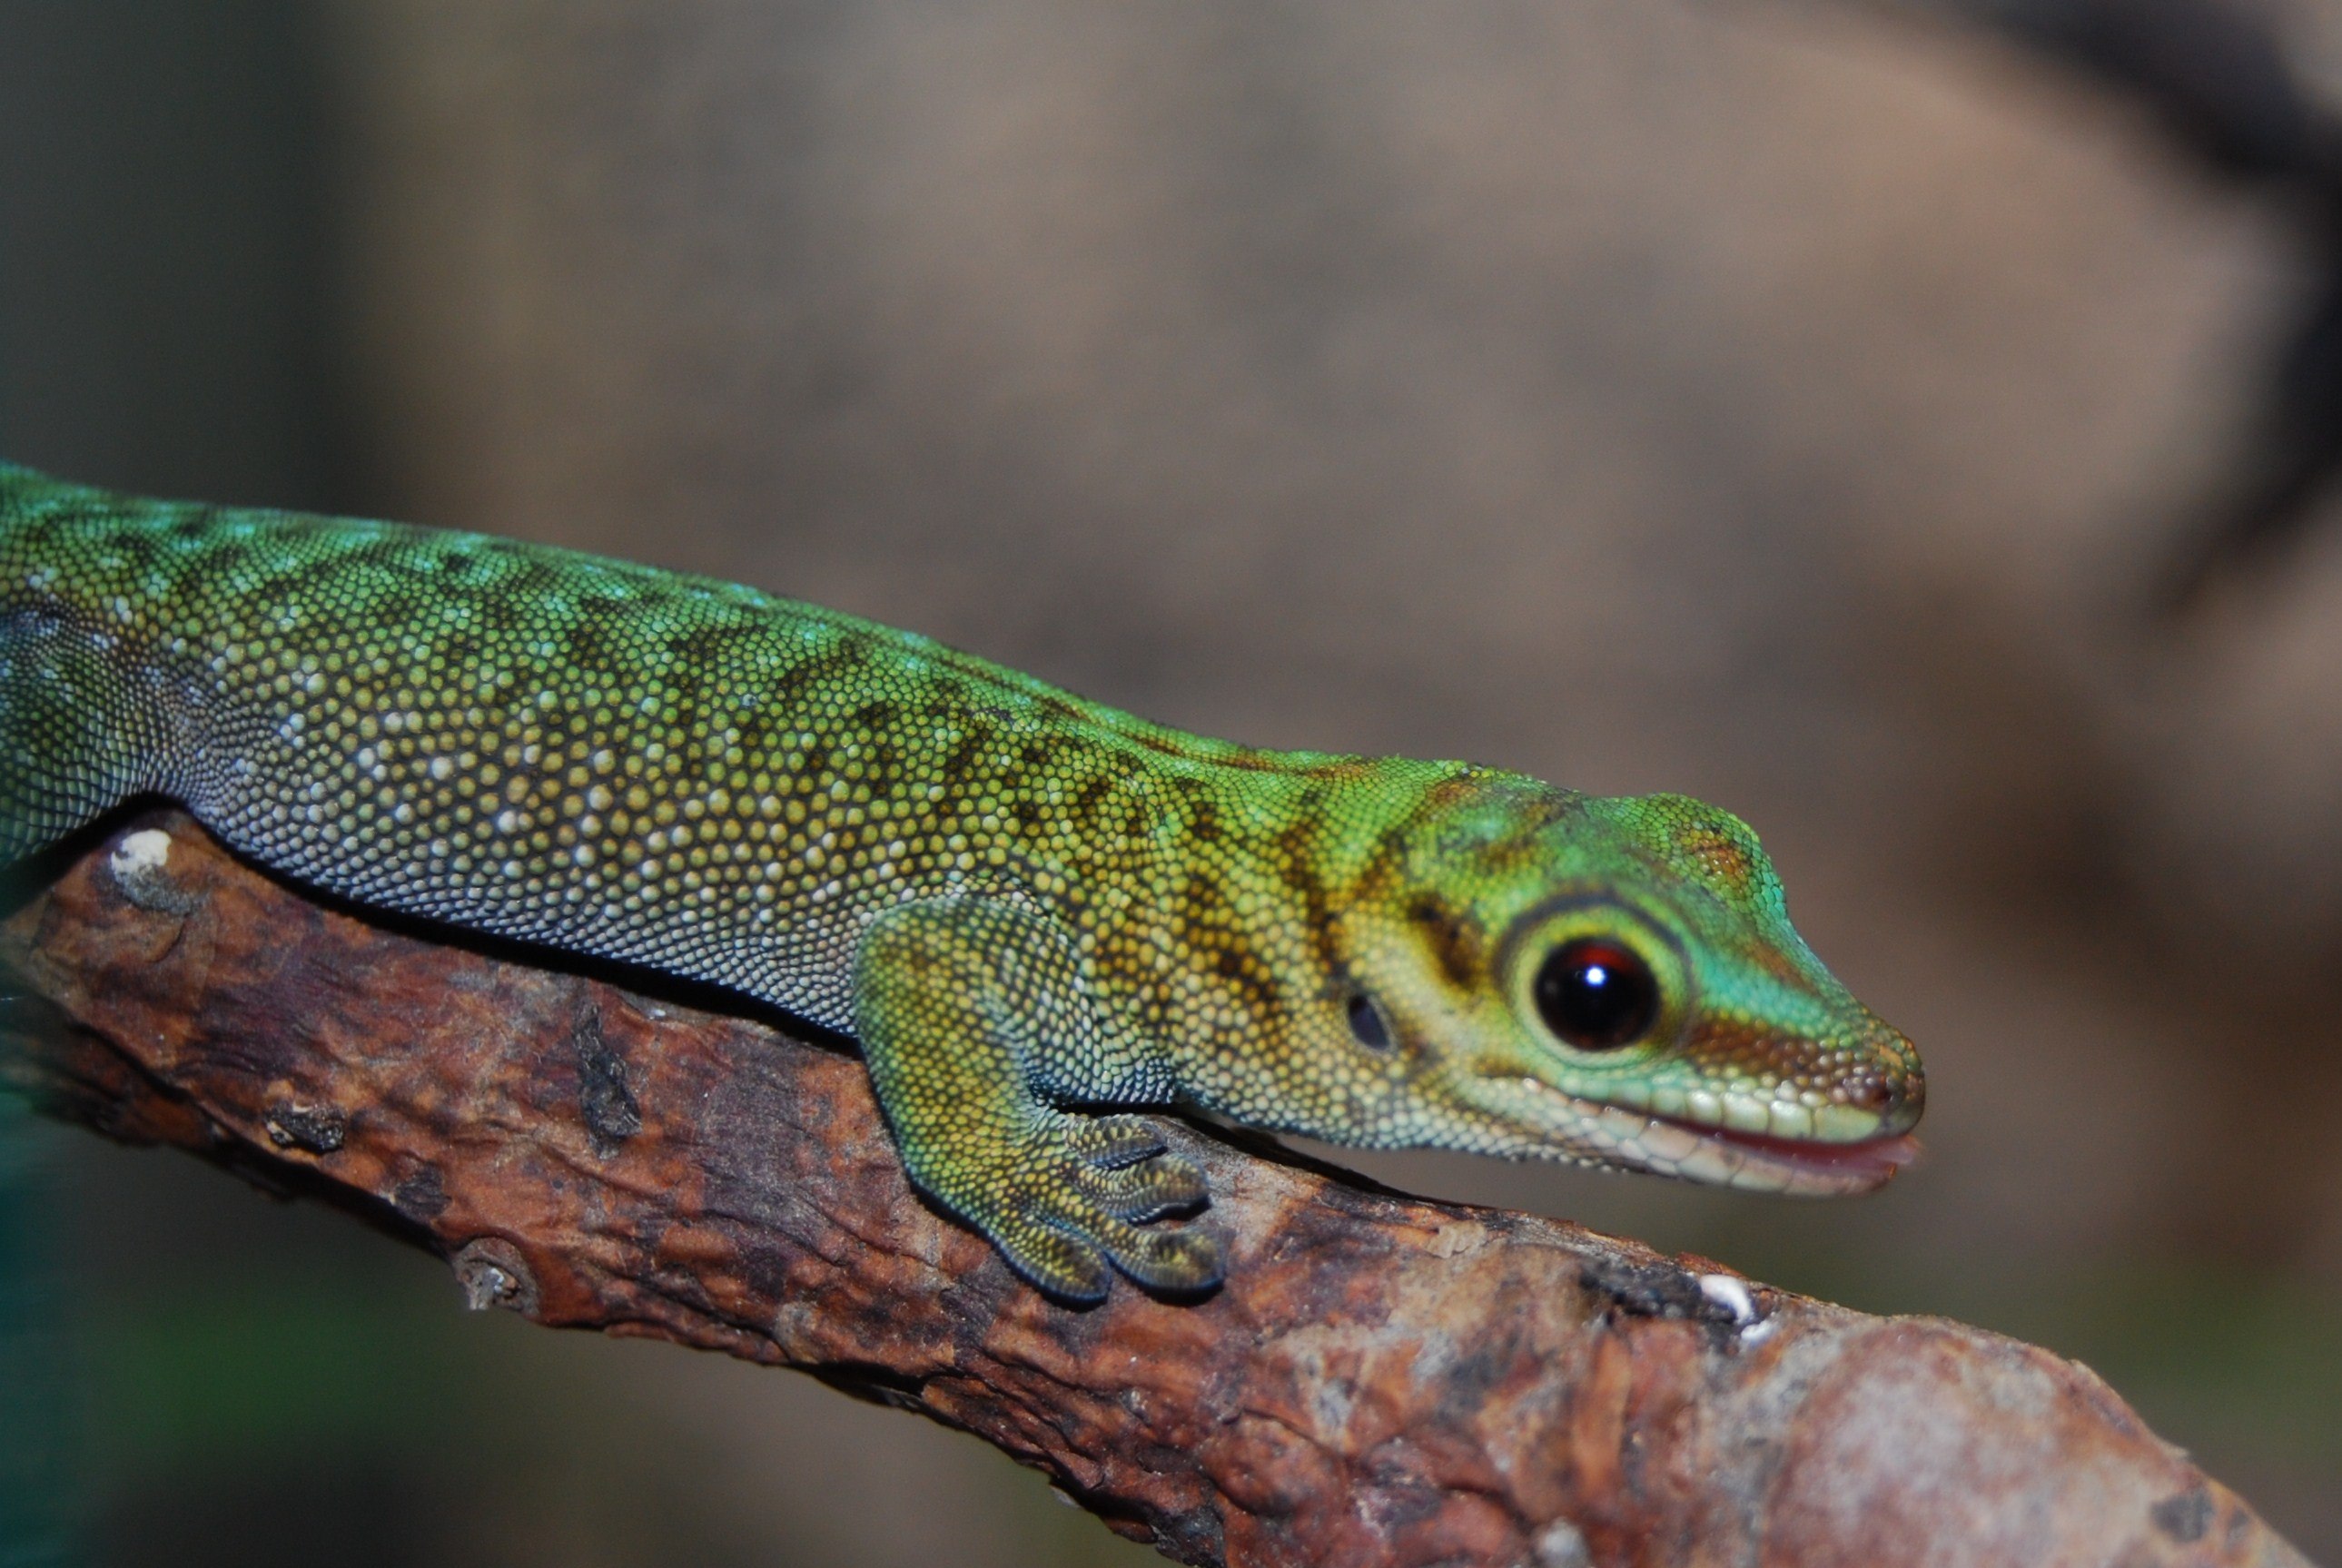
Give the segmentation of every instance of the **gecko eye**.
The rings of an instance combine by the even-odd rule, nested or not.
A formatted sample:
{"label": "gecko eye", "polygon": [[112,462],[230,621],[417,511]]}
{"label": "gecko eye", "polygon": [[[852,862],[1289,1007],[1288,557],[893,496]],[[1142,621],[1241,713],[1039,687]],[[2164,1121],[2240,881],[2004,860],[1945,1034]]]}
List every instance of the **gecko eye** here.
{"label": "gecko eye", "polygon": [[1658,984],[1645,960],[1620,943],[1599,937],[1584,937],[1563,944],[1546,958],[1534,979],[1534,1001],[1539,1015],[1557,1037],[1572,1046],[1587,1051],[1613,1050],[1634,1043],[1647,1033],[1660,1014]]}
{"label": "gecko eye", "polygon": [[1387,1023],[1373,1001],[1363,993],[1354,993],[1349,1001],[1347,1011],[1349,1025],[1355,1037],[1361,1045],[1377,1053],[1392,1050],[1393,1041]]}

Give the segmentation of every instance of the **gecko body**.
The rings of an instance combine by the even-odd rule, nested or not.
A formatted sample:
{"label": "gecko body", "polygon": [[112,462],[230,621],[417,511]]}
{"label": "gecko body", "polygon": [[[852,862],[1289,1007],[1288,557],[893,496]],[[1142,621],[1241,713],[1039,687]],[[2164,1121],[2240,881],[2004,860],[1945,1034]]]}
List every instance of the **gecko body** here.
{"label": "gecko body", "polygon": [[1839,986],[1789,926],[1771,864],[1739,820],[1682,796],[1594,797],[1472,764],[1260,750],[1161,727],[924,638],[736,585],[476,534],[125,497],[0,465],[0,864],[34,854],[136,794],[170,795],[258,864],[367,905],[727,986],[856,1037],[912,1180],[984,1234],[1035,1284],[1070,1301],[1104,1295],[1114,1270],[1174,1293],[1216,1283],[1223,1249],[1206,1225],[1162,1223],[1204,1205],[1202,1179],[1133,1108],[1181,1105],[1353,1145],[1430,1145],[1630,1167],[1765,1191],[1822,1194],[1875,1187],[1908,1159],[1924,1085],[1911,1045]]}

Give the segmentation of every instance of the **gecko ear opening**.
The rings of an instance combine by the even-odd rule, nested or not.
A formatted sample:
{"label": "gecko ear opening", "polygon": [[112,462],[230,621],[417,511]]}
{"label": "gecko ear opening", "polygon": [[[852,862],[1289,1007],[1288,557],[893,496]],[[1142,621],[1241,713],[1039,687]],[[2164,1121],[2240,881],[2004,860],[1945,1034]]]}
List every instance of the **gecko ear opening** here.
{"label": "gecko ear opening", "polygon": [[1353,992],[1347,1004],[1347,1017],[1351,1033],[1359,1044],[1375,1053],[1386,1053],[1395,1048],[1396,1040],[1386,1019],[1374,1001],[1363,992]]}

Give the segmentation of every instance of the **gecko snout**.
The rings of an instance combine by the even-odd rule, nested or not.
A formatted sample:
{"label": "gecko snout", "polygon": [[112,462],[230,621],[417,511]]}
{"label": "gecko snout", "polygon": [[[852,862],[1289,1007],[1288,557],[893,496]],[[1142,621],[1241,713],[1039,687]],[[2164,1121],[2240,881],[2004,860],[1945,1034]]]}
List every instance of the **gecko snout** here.
{"label": "gecko snout", "polygon": [[1898,1134],[1909,1132],[1920,1121],[1926,1104],[1926,1079],[1911,1041],[1883,1023],[1870,1049],[1887,1064],[1868,1070],[1843,1087],[1846,1104],[1877,1116],[1881,1134]]}

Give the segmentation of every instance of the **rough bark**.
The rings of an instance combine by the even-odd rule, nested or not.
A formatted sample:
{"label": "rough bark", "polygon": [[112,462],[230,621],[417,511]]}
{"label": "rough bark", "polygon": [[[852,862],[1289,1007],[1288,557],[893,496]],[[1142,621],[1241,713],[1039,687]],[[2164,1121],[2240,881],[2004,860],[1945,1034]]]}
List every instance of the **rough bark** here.
{"label": "rough bark", "polygon": [[1279,1564],[2300,1564],[2241,1501],[2153,1434],[2093,1373],[2037,1349],[1940,1319],[1873,1319],[1556,1221],[1407,1199],[1196,1128],[1174,1130],[1211,1176],[1214,1223],[1232,1239],[1230,1283],[1202,1303],[1170,1304],[1126,1287],[1095,1311],[1056,1307],[1015,1280],[986,1243],[912,1196],[851,1049],[716,998],[375,921],[299,893],[236,863],[183,814],[160,810],[106,833],[0,922],[0,1069],[50,1109],[121,1140],[169,1143],[348,1203],[448,1259],[470,1301],[554,1324],[654,1336],[799,1369],[975,1433],[1041,1469],[1113,1526],[1186,1562]]}

